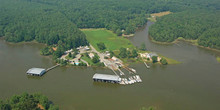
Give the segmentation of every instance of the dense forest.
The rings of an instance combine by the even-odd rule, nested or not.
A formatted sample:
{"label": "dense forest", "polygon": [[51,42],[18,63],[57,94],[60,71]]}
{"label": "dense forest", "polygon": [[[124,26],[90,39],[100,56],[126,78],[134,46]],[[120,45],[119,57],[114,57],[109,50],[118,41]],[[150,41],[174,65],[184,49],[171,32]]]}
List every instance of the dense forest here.
{"label": "dense forest", "polygon": [[193,9],[186,10],[179,12],[173,13],[169,15],[159,18],[158,18],[156,23],[150,27],[149,33],[152,38],[156,41],[165,42],[172,42],[178,38],[181,37],[188,40],[197,40],[198,45],[218,49],[220,49],[220,11],[219,7],[220,7],[220,2],[215,2],[217,3],[211,5],[215,6],[219,6],[218,7],[214,8],[202,7],[201,9],[197,9],[191,10]]}
{"label": "dense forest", "polygon": [[0,100],[0,110],[59,110],[59,108],[52,103],[47,97],[41,94],[32,94],[24,93],[20,95],[15,95],[10,98],[10,99],[3,101],[4,100]]}
{"label": "dense forest", "polygon": [[88,43],[86,39],[85,34],[80,31],[76,26],[74,23],[73,23],[60,12],[55,8],[49,5],[45,5],[37,3],[31,3],[26,1],[18,0],[13,0],[9,1],[1,0],[0,9],[1,16],[0,17],[0,36],[4,36],[6,41],[13,42],[29,41],[36,40],[37,42],[44,43],[48,45],[52,45],[54,44],[58,45],[58,50],[54,55],[56,58],[63,54],[64,51],[71,48],[75,48],[81,45],[87,45]]}
{"label": "dense forest", "polygon": [[[58,51],[55,56],[58,57],[65,50],[76,47],[80,45],[88,45],[85,35],[77,28],[106,28],[120,35],[123,29],[125,34],[130,34],[135,32],[138,28],[146,25],[148,14],[165,11],[170,11],[174,13],[168,16],[158,19],[158,21],[151,29],[151,34],[154,39],[158,41],[166,41],[170,42],[178,36],[188,37],[192,36],[200,39],[198,40],[200,45],[207,45],[216,48],[216,44],[204,42],[204,40],[211,42],[214,42],[205,38],[209,37],[209,39],[215,38],[209,33],[204,31],[206,27],[205,24],[213,24],[212,20],[218,19],[219,11],[215,11],[220,9],[219,2],[218,0],[149,0],[80,0],[0,0],[0,36],[4,36],[6,41],[13,42],[30,41],[35,40],[40,43],[44,43],[48,45],[59,45]],[[185,34],[179,35],[174,33],[180,28],[186,29],[191,31],[186,33],[180,31]],[[196,31],[201,31],[205,33],[199,37],[193,35],[199,33]],[[189,28],[197,22],[201,24],[196,24],[197,27]],[[216,29],[212,28],[212,32],[220,28],[216,27]],[[204,28],[199,28],[202,24]],[[174,30],[172,26],[176,26]],[[167,38],[168,36],[172,37]]]}

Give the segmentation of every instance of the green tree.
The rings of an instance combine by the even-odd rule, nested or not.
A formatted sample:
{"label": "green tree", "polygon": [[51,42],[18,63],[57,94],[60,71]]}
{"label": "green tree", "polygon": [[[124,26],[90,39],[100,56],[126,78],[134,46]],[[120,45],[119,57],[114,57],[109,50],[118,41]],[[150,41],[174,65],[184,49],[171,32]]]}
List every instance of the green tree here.
{"label": "green tree", "polygon": [[40,54],[42,55],[46,55],[45,56],[51,55],[51,52],[49,47],[48,46],[40,50]]}
{"label": "green tree", "polygon": [[129,58],[133,57],[130,51],[127,51],[127,57]]}
{"label": "green tree", "polygon": [[119,29],[118,28],[116,32],[117,36],[121,36],[122,35],[122,31]]}
{"label": "green tree", "polygon": [[97,63],[101,60],[99,60],[99,56],[97,55],[95,55],[92,60],[93,63]]}
{"label": "green tree", "polygon": [[146,46],[145,43],[142,43],[140,47],[140,51],[141,50],[145,51],[146,50]]}
{"label": "green tree", "polygon": [[10,105],[6,103],[1,100],[0,101],[0,110],[11,110],[11,106]]}
{"label": "green tree", "polygon": [[152,62],[155,63],[157,62],[157,56],[152,56]]}
{"label": "green tree", "polygon": [[71,58],[72,56],[71,52],[69,52],[68,57]]}
{"label": "green tree", "polygon": [[132,52],[132,57],[134,58],[138,56],[137,50],[135,49],[133,49]]}
{"label": "green tree", "polygon": [[50,104],[50,106],[48,110],[59,110],[59,107],[54,105]]}
{"label": "green tree", "polygon": [[105,50],[106,48],[105,44],[102,42],[98,43],[97,44],[98,48],[101,50]]}
{"label": "green tree", "polygon": [[161,58],[160,62],[162,63],[160,64],[167,65],[168,64],[167,60],[165,58]]}
{"label": "green tree", "polygon": [[122,58],[126,58],[127,56],[127,52],[126,48],[122,48],[124,47],[120,48],[120,51],[119,56]]}
{"label": "green tree", "polygon": [[114,52],[113,51],[109,51],[110,55],[110,59],[111,58],[114,56]]}
{"label": "green tree", "polygon": [[15,95],[13,96],[9,99],[5,101],[0,101],[0,110],[39,110],[38,105],[39,104],[43,106],[45,110],[59,110],[58,106],[54,106],[50,100],[49,102],[49,99],[45,96],[44,96],[41,94],[32,94],[24,93],[20,95]]}

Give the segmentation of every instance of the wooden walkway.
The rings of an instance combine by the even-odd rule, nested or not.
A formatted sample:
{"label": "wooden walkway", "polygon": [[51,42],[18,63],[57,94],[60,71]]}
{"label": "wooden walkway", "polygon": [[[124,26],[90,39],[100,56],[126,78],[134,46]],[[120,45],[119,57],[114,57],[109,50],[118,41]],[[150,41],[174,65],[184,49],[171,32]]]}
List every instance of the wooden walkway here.
{"label": "wooden walkway", "polygon": [[122,67],[125,69],[130,73],[134,73],[131,69],[125,66]]}
{"label": "wooden walkway", "polygon": [[60,66],[60,64],[56,64],[58,65],[55,65],[47,69],[46,68],[46,72],[47,72],[57,67],[58,66]]}
{"label": "wooden walkway", "polygon": [[125,75],[124,72],[122,72],[118,67],[118,69],[120,73],[120,75]]}
{"label": "wooden walkway", "polygon": [[150,66],[146,65],[148,64],[144,62],[145,65],[149,70]]}

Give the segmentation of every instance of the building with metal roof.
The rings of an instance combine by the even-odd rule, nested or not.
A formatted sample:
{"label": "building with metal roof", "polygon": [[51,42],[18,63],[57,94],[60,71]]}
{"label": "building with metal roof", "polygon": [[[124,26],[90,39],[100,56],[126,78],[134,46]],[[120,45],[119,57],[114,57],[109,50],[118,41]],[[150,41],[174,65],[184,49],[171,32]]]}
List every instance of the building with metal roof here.
{"label": "building with metal roof", "polygon": [[119,76],[115,75],[99,74],[98,73],[94,74],[93,79],[95,81],[107,82],[114,83],[120,83],[121,82],[121,78]]}
{"label": "building with metal roof", "polygon": [[147,56],[147,58],[152,58],[154,56],[158,57],[159,56],[155,53],[149,53]]}
{"label": "building with metal roof", "polygon": [[32,68],[30,69],[26,72],[28,75],[41,76],[46,72],[46,70],[42,68]]}

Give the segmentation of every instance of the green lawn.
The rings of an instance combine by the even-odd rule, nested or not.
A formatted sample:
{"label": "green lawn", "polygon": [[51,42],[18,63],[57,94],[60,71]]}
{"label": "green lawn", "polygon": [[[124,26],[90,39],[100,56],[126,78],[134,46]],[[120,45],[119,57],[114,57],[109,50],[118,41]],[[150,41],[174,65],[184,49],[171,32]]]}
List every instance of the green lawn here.
{"label": "green lawn", "polygon": [[93,63],[91,58],[88,58],[85,54],[80,58],[88,62],[90,66],[91,65],[94,65],[94,63]]}
{"label": "green lawn", "polygon": [[135,46],[127,39],[120,36],[120,37],[108,30],[104,29],[81,29],[81,31],[83,31],[86,35],[87,39],[90,43],[92,45],[98,50],[99,50],[97,46],[97,43],[103,42],[105,45],[107,49],[105,50],[118,50],[122,47],[127,48],[135,48]]}
{"label": "green lawn", "polygon": [[162,56],[164,57],[162,58],[165,58],[167,60],[168,64],[179,64],[182,63],[178,61],[167,57]]}

